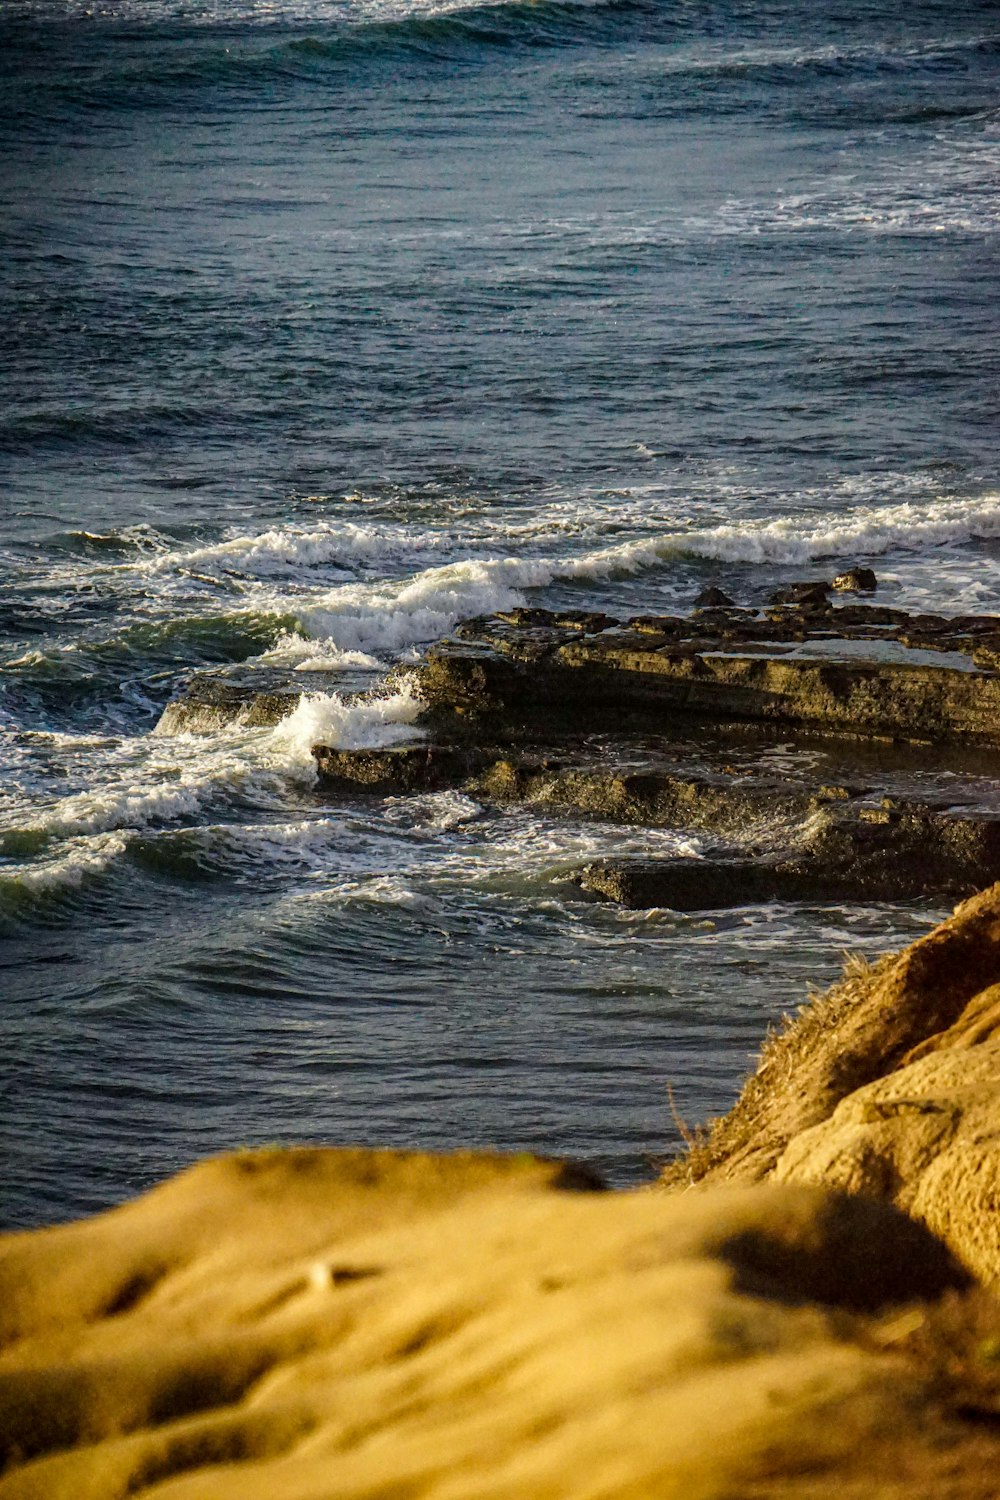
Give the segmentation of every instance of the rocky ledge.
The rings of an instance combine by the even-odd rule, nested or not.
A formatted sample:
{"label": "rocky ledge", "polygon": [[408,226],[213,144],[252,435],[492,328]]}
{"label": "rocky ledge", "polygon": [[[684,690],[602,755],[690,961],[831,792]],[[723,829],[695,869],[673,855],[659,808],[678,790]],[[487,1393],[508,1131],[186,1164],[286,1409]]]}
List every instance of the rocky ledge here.
{"label": "rocky ledge", "polygon": [[686,618],[641,616],[622,622],[607,615],[520,610],[467,622],[429,653],[420,671],[425,743],[388,752],[315,749],[321,778],[331,790],[413,791],[453,785],[485,800],[540,803],[625,822],[670,826],[710,836],[701,859],[606,860],[577,872],[578,884],[597,896],[635,906],[695,910],[765,901],[881,900],[968,894],[1000,877],[1000,795],[996,776],[1000,729],[1000,676],[992,668],[1000,641],[1000,619],[911,616],[885,607],[829,605],[822,584],[798,589],[799,602],[757,611],[726,606],[701,609]]}
{"label": "rocky ledge", "polygon": [[[758,609],[723,606],[703,607],[686,616],[644,615],[621,620],[605,614],[521,608],[463,622],[451,638],[430,649],[417,673],[426,705],[424,722],[446,740],[492,734],[509,741],[605,727],[670,734],[693,722],[718,725],[757,723],[877,740],[1000,745],[1000,617],[913,615],[881,605],[832,604],[821,595],[832,586],[811,583],[783,592],[799,601]],[[252,725],[272,724],[294,710],[304,686],[302,673],[240,669],[196,674],[163,714],[159,732],[206,731],[235,720]],[[371,673],[309,673],[310,690],[367,688]]]}
{"label": "rocky ledge", "polygon": [[[699,910],[765,901],[883,900],[966,895],[1000,878],[1000,672],[1000,617],[915,616],[873,604],[830,604],[831,584],[808,582],[787,590],[765,610],[713,603],[684,617],[644,615],[622,621],[608,615],[521,609],[466,622],[429,652],[416,672],[425,706],[410,744],[387,750],[315,746],[320,781],[330,794],[400,795],[458,787],[484,801],[532,803],[614,821],[676,827],[703,839],[702,858],[605,860],[577,871],[577,884],[592,895],[633,906]],[[300,702],[299,678],[241,671],[198,675],[162,718],[159,732],[204,732],[234,721],[249,727],[276,723]],[[860,569],[843,577],[856,588],[869,579]]]}
{"label": "rocky ledge", "polygon": [[463,623],[456,636],[430,650],[420,678],[430,720],[452,731],[497,726],[509,734],[536,733],[539,711],[560,727],[590,727],[609,720],[664,732],[694,718],[720,723],[759,722],[835,734],[932,743],[961,742],[1000,746],[1000,617],[912,616],[887,607],[816,604],[780,605],[765,611],[724,607],[704,608],[684,617],[646,615],[620,621],[606,615],[562,614],[523,609]]}

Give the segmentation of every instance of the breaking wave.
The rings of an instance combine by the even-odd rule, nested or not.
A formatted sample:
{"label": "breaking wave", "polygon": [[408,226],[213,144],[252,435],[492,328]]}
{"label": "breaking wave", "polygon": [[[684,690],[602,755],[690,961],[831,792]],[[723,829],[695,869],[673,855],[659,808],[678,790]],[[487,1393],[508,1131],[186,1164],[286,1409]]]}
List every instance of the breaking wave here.
{"label": "breaking wave", "polygon": [[336,748],[359,749],[390,746],[420,737],[414,725],[422,706],[413,680],[405,679],[395,691],[368,696],[352,701],[339,694],[303,694],[296,710],[272,730],[270,746],[291,765],[301,767],[310,775],[313,769],[312,747],[319,743]]}
{"label": "breaking wave", "polygon": [[338,653],[361,653],[355,665],[391,658],[448,633],[460,619],[523,604],[526,591],[561,582],[602,582],[667,565],[679,558],[701,558],[736,564],[798,565],[825,559],[874,558],[893,551],[921,555],[929,550],[978,538],[1000,536],[1000,496],[988,495],[978,499],[899,504],[880,508],[861,507],[844,514],[801,515],[760,523],[721,524],[692,530],[672,530],[574,555],[469,559],[426,570],[395,583],[345,585],[298,603],[300,635],[285,639],[277,650],[309,659],[311,641],[328,641],[334,664]]}

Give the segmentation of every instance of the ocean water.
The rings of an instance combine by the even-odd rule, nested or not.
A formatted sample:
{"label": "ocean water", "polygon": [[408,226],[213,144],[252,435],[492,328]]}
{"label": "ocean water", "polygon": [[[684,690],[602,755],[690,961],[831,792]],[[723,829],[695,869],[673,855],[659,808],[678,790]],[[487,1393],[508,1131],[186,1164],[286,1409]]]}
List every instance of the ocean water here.
{"label": "ocean water", "polygon": [[[1000,18],[993,3],[767,0],[560,0],[462,5],[411,0],[121,1],[10,0],[0,6],[0,967],[0,1216],[6,1226],[48,1222],[117,1202],[207,1151],[270,1140],[528,1148],[583,1156],[619,1182],[639,1181],[677,1141],[666,1085],[690,1123],[728,1106],[768,1025],[837,974],[845,948],[872,954],[907,943],[942,915],[930,905],[755,907],[703,917],[620,910],[585,900],[565,876],[585,859],[616,850],[698,853],[686,831],[628,829],[532,809],[496,810],[458,794],[336,801],[314,784],[310,743],[381,744],[410,735],[419,704],[405,679],[383,692],[380,679],[468,615],[515,603],[683,611],[708,581],[752,601],[782,581],[873,564],[888,603],[947,611],[1000,611],[998,232],[1000,228]],[[300,672],[302,705],[279,729],[170,737],[154,733],[163,706],[195,670],[245,660]]]}

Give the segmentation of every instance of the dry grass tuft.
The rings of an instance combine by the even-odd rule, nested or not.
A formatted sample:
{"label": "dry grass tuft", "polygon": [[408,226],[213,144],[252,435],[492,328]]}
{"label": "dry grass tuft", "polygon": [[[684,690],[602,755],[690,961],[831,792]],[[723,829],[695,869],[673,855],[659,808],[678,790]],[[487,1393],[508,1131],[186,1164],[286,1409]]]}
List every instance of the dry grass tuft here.
{"label": "dry grass tuft", "polygon": [[[734,1107],[726,1115],[680,1131],[686,1150],[666,1162],[659,1181],[669,1189],[694,1186],[712,1173],[731,1174],[723,1169],[733,1164],[732,1176],[753,1180],[763,1179],[793,1130],[801,1125],[800,1113],[805,1101],[802,1080],[817,1073],[817,1062],[822,1062],[836,1045],[835,1035],[848,1017],[868,1001],[874,988],[898,961],[899,954],[886,954],[872,962],[855,954],[846,954],[843,975],[827,991],[811,993],[808,1002],[767,1031],[754,1074],[749,1076]],[[839,1067],[837,1082],[840,1098],[869,1079]],[[756,1139],[761,1147],[752,1166],[745,1160]],[[787,1100],[787,1129],[780,1128],[781,1102]]]}

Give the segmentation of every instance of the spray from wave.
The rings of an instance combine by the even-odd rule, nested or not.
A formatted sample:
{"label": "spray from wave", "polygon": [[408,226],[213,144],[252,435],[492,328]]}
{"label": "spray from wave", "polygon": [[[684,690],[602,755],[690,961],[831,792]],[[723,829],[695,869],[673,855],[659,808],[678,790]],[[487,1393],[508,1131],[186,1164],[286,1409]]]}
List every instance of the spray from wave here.
{"label": "spray from wave", "polygon": [[312,747],[318,743],[342,749],[362,749],[391,746],[420,737],[414,725],[422,707],[414,679],[406,678],[395,691],[350,700],[339,694],[303,694],[296,710],[274,728],[271,735],[270,751],[289,766],[315,775]]}

